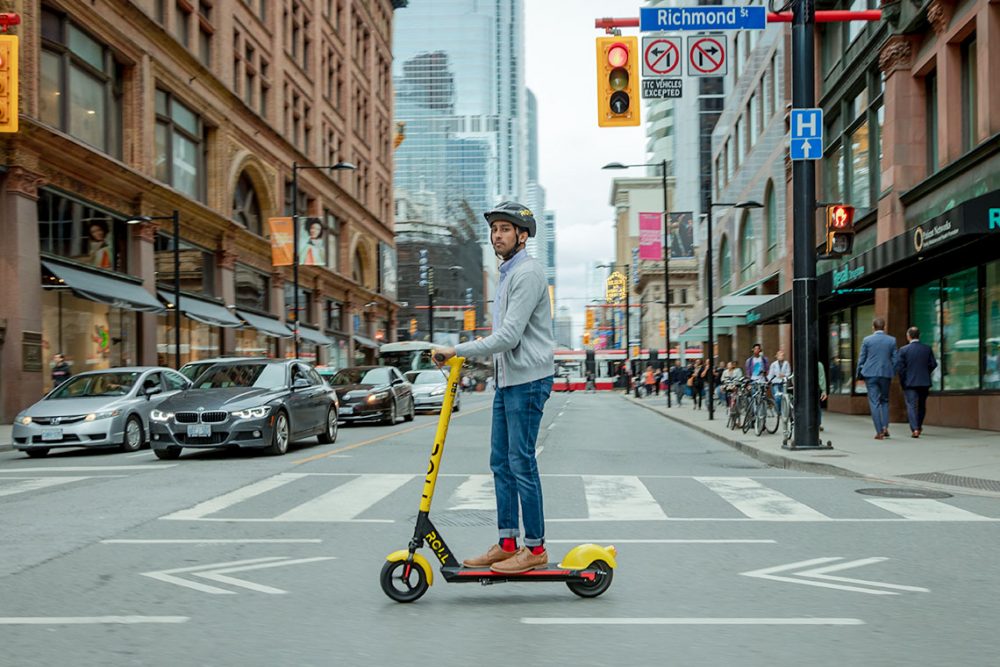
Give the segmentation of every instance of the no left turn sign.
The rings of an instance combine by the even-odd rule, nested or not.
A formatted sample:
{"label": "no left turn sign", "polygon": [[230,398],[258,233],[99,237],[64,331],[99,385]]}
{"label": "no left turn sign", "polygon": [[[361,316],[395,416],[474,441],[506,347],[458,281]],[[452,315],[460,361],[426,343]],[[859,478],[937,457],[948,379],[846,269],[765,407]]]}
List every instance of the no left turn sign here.
{"label": "no left turn sign", "polygon": [[727,74],[728,65],[727,60],[727,36],[701,36],[701,37],[688,37],[688,72],[689,76],[707,77],[723,76]]}
{"label": "no left turn sign", "polygon": [[643,39],[643,53],[642,74],[646,77],[655,77],[680,76],[681,50],[681,38],[656,37],[646,36]]}

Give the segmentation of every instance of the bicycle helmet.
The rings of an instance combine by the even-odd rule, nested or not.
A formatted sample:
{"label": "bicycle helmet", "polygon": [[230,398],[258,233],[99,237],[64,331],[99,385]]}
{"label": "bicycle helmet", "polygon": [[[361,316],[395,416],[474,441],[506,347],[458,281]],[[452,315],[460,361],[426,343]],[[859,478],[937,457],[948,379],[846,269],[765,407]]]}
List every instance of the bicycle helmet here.
{"label": "bicycle helmet", "polygon": [[484,213],[484,217],[489,225],[495,220],[505,220],[522,229],[528,232],[529,237],[535,237],[536,233],[536,222],[530,209],[519,203],[511,201],[504,201],[492,209]]}

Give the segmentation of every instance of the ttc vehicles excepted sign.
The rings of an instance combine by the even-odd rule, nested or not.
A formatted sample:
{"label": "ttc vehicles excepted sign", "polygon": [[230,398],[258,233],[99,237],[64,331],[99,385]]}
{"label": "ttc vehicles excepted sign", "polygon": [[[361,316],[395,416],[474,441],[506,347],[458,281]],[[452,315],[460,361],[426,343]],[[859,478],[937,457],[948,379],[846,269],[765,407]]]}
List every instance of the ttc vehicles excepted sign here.
{"label": "ttc vehicles excepted sign", "polygon": [[646,78],[642,80],[642,99],[651,99],[678,98],[682,97],[683,86],[683,79],[679,78]]}

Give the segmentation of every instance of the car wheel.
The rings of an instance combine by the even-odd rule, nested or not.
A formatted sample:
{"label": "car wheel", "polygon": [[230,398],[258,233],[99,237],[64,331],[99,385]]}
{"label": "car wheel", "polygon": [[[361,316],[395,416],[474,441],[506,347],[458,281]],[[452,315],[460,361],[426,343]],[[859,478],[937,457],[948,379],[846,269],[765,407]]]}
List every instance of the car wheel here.
{"label": "car wheel", "polygon": [[279,411],[275,417],[272,433],[271,441],[271,445],[265,449],[265,453],[277,456],[286,454],[290,440],[290,428],[287,414],[283,411]]}
{"label": "car wheel", "polygon": [[397,412],[396,403],[395,399],[392,399],[389,410],[386,415],[385,419],[383,420],[383,424],[388,425],[394,425],[397,420]]}
{"label": "car wheel", "polygon": [[23,450],[29,457],[34,458],[41,458],[46,456],[50,452],[49,448],[34,448],[30,449]]}
{"label": "car wheel", "polygon": [[410,403],[410,408],[408,413],[404,417],[405,421],[410,422],[414,421],[415,415],[415,403],[413,398],[411,396]]}
{"label": "car wheel", "polygon": [[182,449],[181,447],[170,446],[162,449],[154,449],[154,453],[158,459],[165,460],[174,460],[178,459],[181,453]]}
{"label": "car wheel", "polygon": [[128,417],[125,426],[123,440],[121,447],[121,451],[128,452],[134,452],[141,449],[145,441],[144,433],[141,421],[137,416],[133,415]]}
{"label": "car wheel", "polygon": [[328,411],[326,427],[323,433],[318,436],[318,439],[321,444],[331,444],[335,442],[338,434],[338,416],[336,407],[331,407]]}

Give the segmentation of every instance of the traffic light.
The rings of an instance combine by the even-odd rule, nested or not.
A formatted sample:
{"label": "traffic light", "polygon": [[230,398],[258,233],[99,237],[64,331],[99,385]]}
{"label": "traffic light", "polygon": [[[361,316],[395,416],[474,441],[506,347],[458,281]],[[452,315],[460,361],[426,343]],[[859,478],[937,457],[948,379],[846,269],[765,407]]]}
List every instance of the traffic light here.
{"label": "traffic light", "polygon": [[587,308],[585,318],[585,331],[589,332],[594,329],[595,323],[595,318],[593,310],[591,308]]}
{"label": "traffic light", "polygon": [[418,323],[416,318],[411,318],[409,326],[409,333],[412,335],[416,333],[418,329]]}
{"label": "traffic light", "polygon": [[0,133],[17,133],[18,127],[18,37],[14,35],[0,35]]}
{"label": "traffic light", "polygon": [[475,308],[464,310],[463,330],[468,331],[474,331],[476,327],[476,313]]}
{"label": "traffic light", "polygon": [[596,42],[597,60],[597,89],[598,123],[599,127],[615,127],[636,126],[640,125],[639,58],[638,41],[636,37],[598,37]]}
{"label": "traffic light", "polygon": [[591,341],[591,335],[588,331],[583,333],[582,341],[583,345],[590,345]]}
{"label": "traffic light", "polygon": [[826,206],[826,235],[825,256],[830,257],[840,257],[851,254],[854,237],[854,231],[853,220],[855,209],[851,206],[840,204]]}
{"label": "traffic light", "polygon": [[659,335],[663,337],[665,337],[666,333],[665,321],[660,321],[659,324]]}
{"label": "traffic light", "polygon": [[419,280],[419,286],[424,287],[428,287],[428,279],[429,275],[428,270],[429,263],[428,262],[428,253],[427,249],[419,249],[418,256],[420,282]]}

